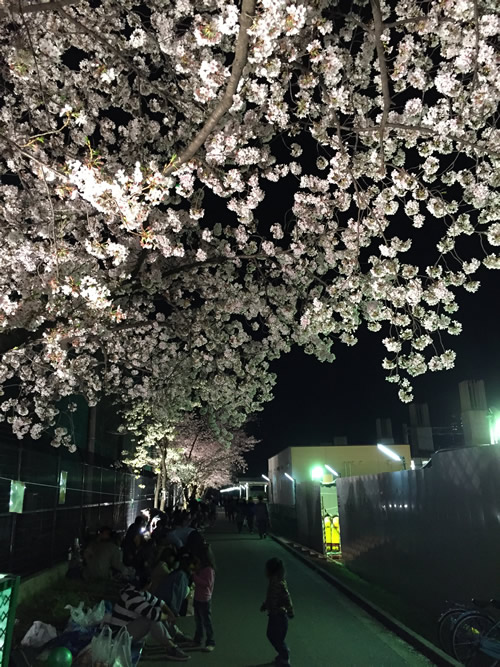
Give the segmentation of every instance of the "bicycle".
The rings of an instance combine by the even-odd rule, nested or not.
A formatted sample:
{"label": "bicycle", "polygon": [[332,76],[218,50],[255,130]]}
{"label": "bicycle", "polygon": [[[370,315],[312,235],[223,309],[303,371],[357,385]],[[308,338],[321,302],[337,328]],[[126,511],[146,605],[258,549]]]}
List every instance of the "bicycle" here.
{"label": "bicycle", "polygon": [[482,666],[486,667],[485,657],[492,658],[494,662],[488,662],[488,667],[500,666],[500,622],[482,609],[489,607],[500,609],[500,601],[494,599],[487,602],[472,599],[472,606],[459,603],[455,604],[442,613],[439,619],[439,637],[441,646],[463,664],[471,667],[479,657]]}

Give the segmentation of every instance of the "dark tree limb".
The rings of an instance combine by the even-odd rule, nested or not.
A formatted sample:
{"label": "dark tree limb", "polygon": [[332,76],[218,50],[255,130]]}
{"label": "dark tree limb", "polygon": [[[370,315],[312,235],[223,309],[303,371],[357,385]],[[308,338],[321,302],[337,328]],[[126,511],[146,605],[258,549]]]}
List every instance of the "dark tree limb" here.
{"label": "dark tree limb", "polygon": [[173,173],[183,164],[189,161],[200,149],[226,112],[231,108],[237,88],[247,61],[249,40],[248,31],[251,25],[255,11],[255,0],[243,0],[240,15],[240,26],[235,48],[235,55],[229,80],[223,95],[201,129],[185,149],[163,172],[167,175]]}

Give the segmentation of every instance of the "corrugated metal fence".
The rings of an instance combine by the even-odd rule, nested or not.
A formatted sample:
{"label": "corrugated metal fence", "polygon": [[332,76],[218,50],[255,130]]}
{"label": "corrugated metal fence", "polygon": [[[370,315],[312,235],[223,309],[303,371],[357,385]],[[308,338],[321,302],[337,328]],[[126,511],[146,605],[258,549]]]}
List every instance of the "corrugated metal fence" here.
{"label": "corrugated metal fence", "polygon": [[467,600],[473,597],[488,599],[493,597],[500,598],[500,447],[486,446],[443,451],[433,455],[431,468],[341,479],[337,481],[343,559],[349,568],[370,581],[378,583],[435,614],[447,600]]}
{"label": "corrugated metal fence", "polygon": [[[87,531],[94,531],[101,525],[110,525],[117,530],[123,530],[134,518],[141,509],[152,505],[154,482],[151,477],[144,476],[136,478],[133,474],[114,469],[110,464],[91,465],[82,458],[86,454],[79,452],[72,454],[45,446],[28,445],[3,438],[0,447],[0,572],[11,572],[17,574],[26,574],[49,567],[66,558],[68,550],[75,537],[82,539]],[[10,480],[19,480],[26,484],[23,512],[19,514],[9,512]],[[59,481],[61,471],[67,471],[67,489],[64,504],[59,503]]]}

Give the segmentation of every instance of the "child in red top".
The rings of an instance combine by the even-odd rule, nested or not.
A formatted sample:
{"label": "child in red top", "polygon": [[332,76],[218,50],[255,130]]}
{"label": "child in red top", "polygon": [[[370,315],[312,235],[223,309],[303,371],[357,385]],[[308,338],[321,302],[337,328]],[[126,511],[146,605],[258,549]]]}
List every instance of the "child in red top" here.
{"label": "child in red top", "polygon": [[212,550],[208,544],[204,543],[199,554],[199,562],[196,570],[193,575],[195,585],[194,602],[194,612],[196,625],[195,634],[193,642],[195,646],[200,646],[205,635],[206,635],[206,642],[203,650],[207,652],[213,651],[215,647],[215,642],[211,614],[211,600],[214,588],[215,574],[215,564]]}
{"label": "child in red top", "polygon": [[294,612],[292,603],[285,578],[285,572],[284,565],[281,559],[277,558],[273,558],[266,562],[266,574],[269,580],[266,599],[261,607],[261,611],[268,611],[268,620],[267,637],[270,642],[277,652],[276,663],[284,667],[290,667],[289,656],[289,650],[285,640],[288,629],[288,619],[294,618]]}

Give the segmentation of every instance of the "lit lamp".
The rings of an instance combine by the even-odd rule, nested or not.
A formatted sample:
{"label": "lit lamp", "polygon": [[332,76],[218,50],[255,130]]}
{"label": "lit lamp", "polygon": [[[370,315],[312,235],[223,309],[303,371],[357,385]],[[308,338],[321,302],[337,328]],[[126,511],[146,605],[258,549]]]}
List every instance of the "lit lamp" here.
{"label": "lit lamp", "polygon": [[292,476],[285,472],[284,475],[286,478],[290,480],[293,484],[293,488],[294,504],[296,504],[296,481]]}
{"label": "lit lamp", "polygon": [[489,414],[490,428],[490,444],[495,445],[500,444],[500,416],[498,412]]}
{"label": "lit lamp", "polygon": [[262,474],[262,478],[265,480],[266,480],[269,484],[270,480],[266,475]]}
{"label": "lit lamp", "polygon": [[313,481],[322,481],[324,476],[324,471],[323,466],[319,465],[312,467],[311,473],[311,477]]}
{"label": "lit lamp", "polygon": [[333,475],[336,477],[340,477],[340,474],[335,470],[331,467],[329,465],[325,464],[325,468]]}
{"label": "lit lamp", "polygon": [[382,444],[377,444],[377,447],[384,455],[393,460],[402,463],[403,470],[406,470],[406,464],[405,457],[401,457],[395,452],[389,448]]}

